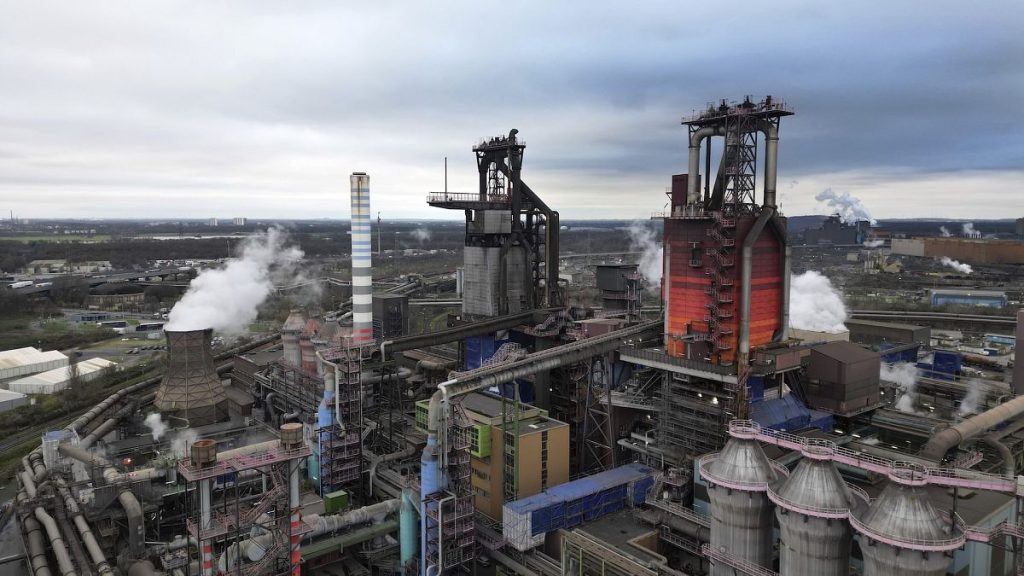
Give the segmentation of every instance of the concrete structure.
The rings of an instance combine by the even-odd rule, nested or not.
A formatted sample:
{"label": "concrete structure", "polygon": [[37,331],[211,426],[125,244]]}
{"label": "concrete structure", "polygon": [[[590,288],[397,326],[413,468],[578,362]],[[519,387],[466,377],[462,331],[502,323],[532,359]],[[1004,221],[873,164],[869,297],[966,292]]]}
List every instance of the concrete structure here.
{"label": "concrete structure", "polygon": [[0,387],[13,380],[33,374],[68,366],[69,361],[67,356],[58,351],[42,351],[33,347],[24,347],[0,352]]}
{"label": "concrete structure", "polygon": [[100,358],[91,358],[70,365],[10,381],[8,386],[9,390],[23,394],[51,394],[65,390],[75,376],[81,382],[89,382],[103,375],[116,367],[116,363]]}
{"label": "concrete structure", "polygon": [[166,331],[168,358],[168,369],[156,394],[154,406],[166,416],[183,420],[194,427],[223,421],[227,416],[227,397],[216,369],[210,349],[212,329],[187,331]]}
{"label": "concrete structure", "polygon": [[838,215],[832,215],[827,218],[819,229],[808,229],[803,232],[805,245],[861,245],[867,238],[867,234],[870,228],[870,221],[859,221],[853,224],[844,223]]}
{"label": "concrete structure", "polygon": [[831,342],[811,349],[807,378],[806,398],[810,407],[842,415],[854,415],[876,406],[880,400],[879,374],[881,362],[880,355],[855,344],[847,342]]}

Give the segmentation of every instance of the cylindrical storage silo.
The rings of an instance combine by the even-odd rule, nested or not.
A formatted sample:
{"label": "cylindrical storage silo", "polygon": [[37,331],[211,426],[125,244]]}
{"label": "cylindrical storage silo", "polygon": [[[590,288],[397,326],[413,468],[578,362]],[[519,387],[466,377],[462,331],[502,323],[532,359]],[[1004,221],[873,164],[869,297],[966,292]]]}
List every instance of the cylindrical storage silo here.
{"label": "cylindrical storage silo", "polygon": [[[710,547],[717,552],[771,569],[773,557],[773,540],[772,503],[767,496],[767,488],[784,470],[773,466],[752,434],[742,431],[743,423],[730,423],[731,438],[720,453],[705,455],[700,462],[701,475],[707,483],[711,507]],[[735,572],[731,566],[712,562],[711,576],[732,576]]]}
{"label": "cylindrical storage silo", "polygon": [[869,505],[853,509],[849,518],[863,555],[865,576],[944,576],[952,560],[948,553],[964,545],[965,539],[961,529],[950,525],[932,505],[925,491],[926,477],[922,468],[906,465],[894,470],[890,475],[890,481],[879,497]]}
{"label": "cylindrical storage silo", "polygon": [[780,478],[770,484],[767,493],[770,500],[775,503],[781,535],[779,573],[789,576],[848,576],[849,570],[852,531],[847,520],[850,508],[854,505],[851,493],[831,460],[834,450],[834,443],[823,441],[818,444],[808,445],[803,451],[803,458],[787,479]]}

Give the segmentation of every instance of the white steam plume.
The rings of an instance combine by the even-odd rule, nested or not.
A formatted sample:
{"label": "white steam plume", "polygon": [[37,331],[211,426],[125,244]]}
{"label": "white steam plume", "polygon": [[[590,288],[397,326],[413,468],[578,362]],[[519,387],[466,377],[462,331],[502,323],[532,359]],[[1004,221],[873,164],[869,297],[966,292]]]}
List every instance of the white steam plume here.
{"label": "white steam plume", "polygon": [[273,291],[275,278],[287,278],[290,283],[295,283],[296,266],[303,256],[302,251],[296,247],[287,245],[287,233],[279,228],[270,228],[265,232],[251,236],[242,244],[239,256],[229,260],[224,267],[205,271],[193,280],[184,296],[171,310],[166,330],[195,330],[211,328],[226,334],[240,334],[258,315],[257,309]]}
{"label": "white steam plume", "polygon": [[945,256],[941,257],[940,261],[942,265],[950,267],[964,274],[971,274],[973,270],[969,264],[963,263]]}
{"label": "white steam plume", "polygon": [[880,247],[884,245],[884,240],[880,239],[870,239],[872,240],[867,240],[863,242],[863,246],[867,248],[876,248]]}
{"label": "white steam plume", "polygon": [[840,218],[844,223],[851,224],[864,220],[869,221],[873,227],[877,222],[863,205],[860,200],[846,192],[838,194],[834,192],[830,187],[815,195],[815,199],[820,202],[825,202],[832,209],[839,214]]}
{"label": "white steam plume", "polygon": [[946,237],[947,238],[952,236],[952,235],[948,228],[944,226],[940,226],[940,233],[942,237]]}
{"label": "white steam plume", "polygon": [[190,428],[185,429],[177,432],[171,440],[171,451],[174,456],[178,458],[183,458],[189,456],[189,451],[191,446],[198,438],[198,433]]}
{"label": "white steam plume", "polygon": [[655,292],[660,291],[663,268],[663,247],[657,242],[655,233],[640,222],[633,222],[627,229],[629,236],[631,251],[642,251],[638,265],[639,271],[645,281],[647,290]]}
{"label": "white steam plume", "polygon": [[965,237],[970,238],[979,238],[983,235],[980,230],[976,230],[972,222],[962,224],[962,232]]}
{"label": "white steam plume", "polygon": [[915,364],[908,362],[901,362],[892,364],[881,364],[880,379],[896,384],[900,396],[895,405],[896,409],[906,413],[918,413],[915,407],[917,396],[915,391],[917,380],[918,370]]}
{"label": "white steam plume", "polygon": [[980,412],[984,398],[984,391],[978,381],[971,379],[969,385],[970,387],[968,392],[962,400],[958,410],[958,415],[962,417],[971,414],[976,414]]}
{"label": "white steam plume", "polygon": [[159,441],[166,432],[168,427],[166,423],[162,419],[161,415],[157,412],[150,413],[145,419],[144,424],[151,430],[152,436],[154,441]]}
{"label": "white steam plume", "polygon": [[422,227],[415,229],[411,232],[412,237],[416,240],[421,244],[431,239],[431,235],[430,231]]}
{"label": "white steam plume", "polygon": [[833,286],[828,278],[815,271],[809,271],[792,278],[790,293],[790,327],[797,329],[819,332],[838,333],[846,330],[847,311],[840,292]]}

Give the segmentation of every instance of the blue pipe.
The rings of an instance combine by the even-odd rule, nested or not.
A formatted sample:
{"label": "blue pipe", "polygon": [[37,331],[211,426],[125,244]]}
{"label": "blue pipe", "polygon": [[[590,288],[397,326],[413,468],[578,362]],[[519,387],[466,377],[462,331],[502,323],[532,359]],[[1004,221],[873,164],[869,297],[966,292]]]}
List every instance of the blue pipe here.
{"label": "blue pipe", "polygon": [[437,506],[436,502],[428,504],[425,499],[439,491],[439,475],[437,453],[437,439],[436,432],[430,432],[427,438],[427,443],[422,453],[421,460],[421,488],[420,499],[422,512],[420,521],[421,531],[421,562],[423,575],[427,576],[432,568],[436,574],[437,566],[428,566],[427,559],[431,557],[432,550],[428,550],[428,542],[435,539],[431,537],[437,529],[436,522],[429,518],[428,511],[433,511]]}
{"label": "blue pipe", "polygon": [[405,489],[402,493],[399,530],[400,539],[400,558],[402,574],[406,576],[414,576],[419,571],[416,565],[417,543],[417,521],[416,516],[418,505],[415,500],[415,495],[411,490]]}

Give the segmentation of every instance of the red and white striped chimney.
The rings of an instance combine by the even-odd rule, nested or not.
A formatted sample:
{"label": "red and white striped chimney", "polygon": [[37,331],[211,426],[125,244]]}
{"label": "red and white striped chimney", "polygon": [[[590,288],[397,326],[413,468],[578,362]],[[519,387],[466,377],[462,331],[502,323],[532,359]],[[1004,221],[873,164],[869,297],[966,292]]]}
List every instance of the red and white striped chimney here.
{"label": "red and white striped chimney", "polygon": [[372,289],[371,236],[370,210],[369,176],[361,172],[355,172],[350,176],[351,192],[351,243],[352,277],[353,343],[359,345],[372,343],[373,339]]}

